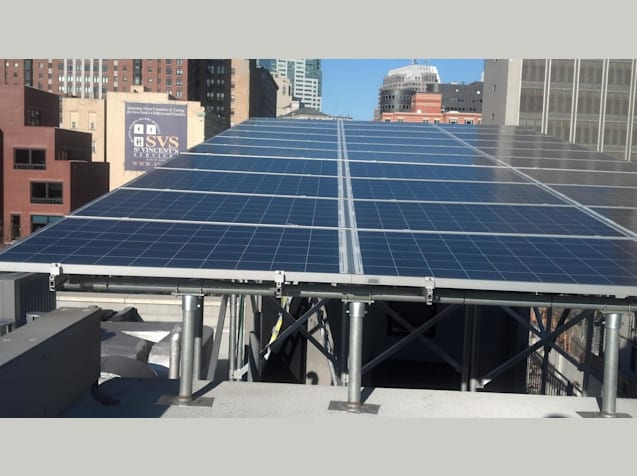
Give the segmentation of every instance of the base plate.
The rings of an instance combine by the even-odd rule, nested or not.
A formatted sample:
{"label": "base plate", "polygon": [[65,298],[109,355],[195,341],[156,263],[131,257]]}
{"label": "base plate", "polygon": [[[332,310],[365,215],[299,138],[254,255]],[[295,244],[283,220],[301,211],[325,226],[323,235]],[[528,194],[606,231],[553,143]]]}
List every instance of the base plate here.
{"label": "base plate", "polygon": [[211,407],[213,403],[214,399],[213,397],[201,397],[189,400],[181,400],[177,397],[173,395],[161,395],[156,402],[157,405],[166,406],[188,406],[207,407]]}
{"label": "base plate", "polygon": [[352,413],[377,414],[381,405],[373,404],[362,404],[358,405],[347,402],[341,401],[330,401],[328,408],[328,410],[340,411],[344,411]]}
{"label": "base plate", "polygon": [[577,414],[584,418],[632,418],[632,416],[626,413],[616,413],[613,415],[603,414],[602,412],[582,411],[578,411]]}

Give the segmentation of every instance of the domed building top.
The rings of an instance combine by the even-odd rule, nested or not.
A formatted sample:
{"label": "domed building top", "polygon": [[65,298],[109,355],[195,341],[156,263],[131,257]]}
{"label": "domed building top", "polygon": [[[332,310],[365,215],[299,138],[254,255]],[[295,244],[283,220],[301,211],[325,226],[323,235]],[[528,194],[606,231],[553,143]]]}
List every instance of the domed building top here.
{"label": "domed building top", "polygon": [[440,83],[440,77],[437,68],[434,66],[418,64],[414,62],[413,64],[398,68],[389,71],[387,75],[384,79],[382,89],[417,88],[419,91],[425,84]]}

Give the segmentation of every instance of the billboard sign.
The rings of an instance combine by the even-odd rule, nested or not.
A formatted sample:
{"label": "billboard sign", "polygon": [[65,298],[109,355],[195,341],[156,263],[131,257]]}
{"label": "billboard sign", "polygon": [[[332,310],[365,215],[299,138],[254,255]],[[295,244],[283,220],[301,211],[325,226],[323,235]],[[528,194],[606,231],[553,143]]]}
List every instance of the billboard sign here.
{"label": "billboard sign", "polygon": [[133,103],[125,102],[125,170],[140,171],[147,170],[159,165],[180,152],[186,150],[187,138],[187,105],[140,103]]}

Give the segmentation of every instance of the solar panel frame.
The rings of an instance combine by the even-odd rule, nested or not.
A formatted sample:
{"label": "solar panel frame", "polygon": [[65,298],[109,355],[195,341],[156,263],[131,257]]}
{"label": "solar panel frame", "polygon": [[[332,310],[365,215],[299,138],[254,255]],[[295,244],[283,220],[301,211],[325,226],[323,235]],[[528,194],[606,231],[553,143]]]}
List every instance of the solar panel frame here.
{"label": "solar panel frame", "polygon": [[[53,263],[61,263],[65,273],[223,279],[275,279],[279,270],[291,281],[339,284],[367,284],[423,287],[435,280],[437,287],[537,292],[565,292],[624,296],[637,295],[637,244],[632,210],[617,208],[636,191],[626,184],[625,169],[615,162],[570,144],[522,130],[496,127],[438,125],[253,119],[212,138],[28,238],[0,254],[0,268],[49,272]],[[317,221],[290,223],[291,203],[301,203],[316,211],[317,204],[330,206]],[[231,230],[232,243],[216,243],[222,253],[213,260],[201,258],[214,238],[213,230]],[[342,268],[344,242],[362,257],[361,271]],[[584,199],[590,190],[609,190],[610,196],[602,207],[594,207]],[[580,172],[570,167],[550,170],[555,162],[599,167]],[[587,176],[575,186],[561,184],[559,177]],[[273,259],[264,258],[272,248],[275,234],[282,237]],[[378,221],[370,225],[361,211],[375,209]],[[521,218],[509,231],[504,230],[507,216]],[[255,199],[277,204],[270,215]],[[630,226],[614,226],[610,217],[620,215]],[[223,200],[231,204],[226,214],[214,215]],[[148,196],[134,207],[125,204],[136,196]],[[43,251],[41,240],[52,240],[50,252]],[[610,186],[599,177],[619,181],[622,185]],[[478,215],[462,214],[457,210],[482,210]],[[429,215],[447,220],[421,223]],[[62,237],[59,231],[70,225],[77,227]],[[203,202],[214,211],[194,211]],[[534,210],[535,217],[524,217],[520,210]],[[544,166],[536,168],[518,166],[525,162]],[[147,246],[160,237],[162,247]],[[299,261],[304,249],[311,260]],[[305,209],[293,215],[307,219]],[[180,205],[166,197],[181,197]],[[534,225],[534,220],[542,220],[544,228]],[[581,186],[591,180],[595,186]]]}

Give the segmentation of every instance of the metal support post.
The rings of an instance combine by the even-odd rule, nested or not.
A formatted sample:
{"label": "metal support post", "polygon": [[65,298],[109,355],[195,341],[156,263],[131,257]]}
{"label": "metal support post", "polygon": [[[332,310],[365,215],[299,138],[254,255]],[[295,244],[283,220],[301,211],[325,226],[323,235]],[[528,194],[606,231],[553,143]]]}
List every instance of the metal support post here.
{"label": "metal support post", "polygon": [[194,378],[198,380],[202,378],[202,360],[203,316],[203,296],[196,296],[197,304],[196,303],[194,340],[194,354],[193,358],[194,366]]}
{"label": "metal support post", "polygon": [[472,325],[471,314],[472,306],[465,306],[465,317],[463,339],[463,349],[461,381],[461,391],[467,391],[469,386],[469,375],[470,365],[469,361],[471,349],[471,341],[472,337],[471,333],[472,329]]}
{"label": "metal support post", "polygon": [[621,324],[621,314],[617,313],[613,313],[605,315],[605,332],[604,355],[604,366],[602,396],[602,416],[609,417],[614,417],[616,412],[616,400],[618,376],[619,350],[619,331]]}
{"label": "metal support post", "polygon": [[170,340],[169,370],[169,379],[179,379],[179,372],[181,348],[181,342],[182,334],[181,325],[174,325]]}
{"label": "metal support post", "polygon": [[331,401],[328,408],[330,410],[346,411],[357,413],[366,413],[377,414],[380,406],[373,404],[363,404],[361,396],[362,356],[363,332],[363,320],[366,304],[362,302],[349,302],[349,347],[348,370],[348,402],[343,402]]}
{"label": "metal support post", "polygon": [[473,304],[471,313],[472,317],[472,329],[471,346],[470,369],[469,391],[475,392],[479,386],[478,367],[479,324],[479,319],[477,307]]}
{"label": "metal support post", "polygon": [[182,302],[183,323],[182,328],[182,343],[181,376],[179,384],[179,394],[178,399],[181,401],[192,401],[193,378],[195,323],[197,308],[197,297],[192,295],[182,295]]}
{"label": "metal support post", "polygon": [[237,316],[237,294],[232,294],[230,298],[230,314],[229,333],[228,362],[229,380],[232,381],[234,380],[236,350],[236,338]]}
{"label": "metal support post", "polygon": [[361,381],[363,329],[363,317],[365,313],[365,304],[361,302],[349,302],[350,324],[349,349],[348,371],[349,373],[348,388],[348,403],[351,405],[361,406]]}
{"label": "metal support post", "polygon": [[[542,367],[541,384],[541,394],[546,396],[548,374],[549,370],[549,355],[551,348],[550,341],[547,341],[547,345],[544,346],[543,353]],[[551,333],[552,321],[552,308],[546,308],[546,319],[545,330],[546,334]],[[537,316],[539,320],[541,316]]]}

